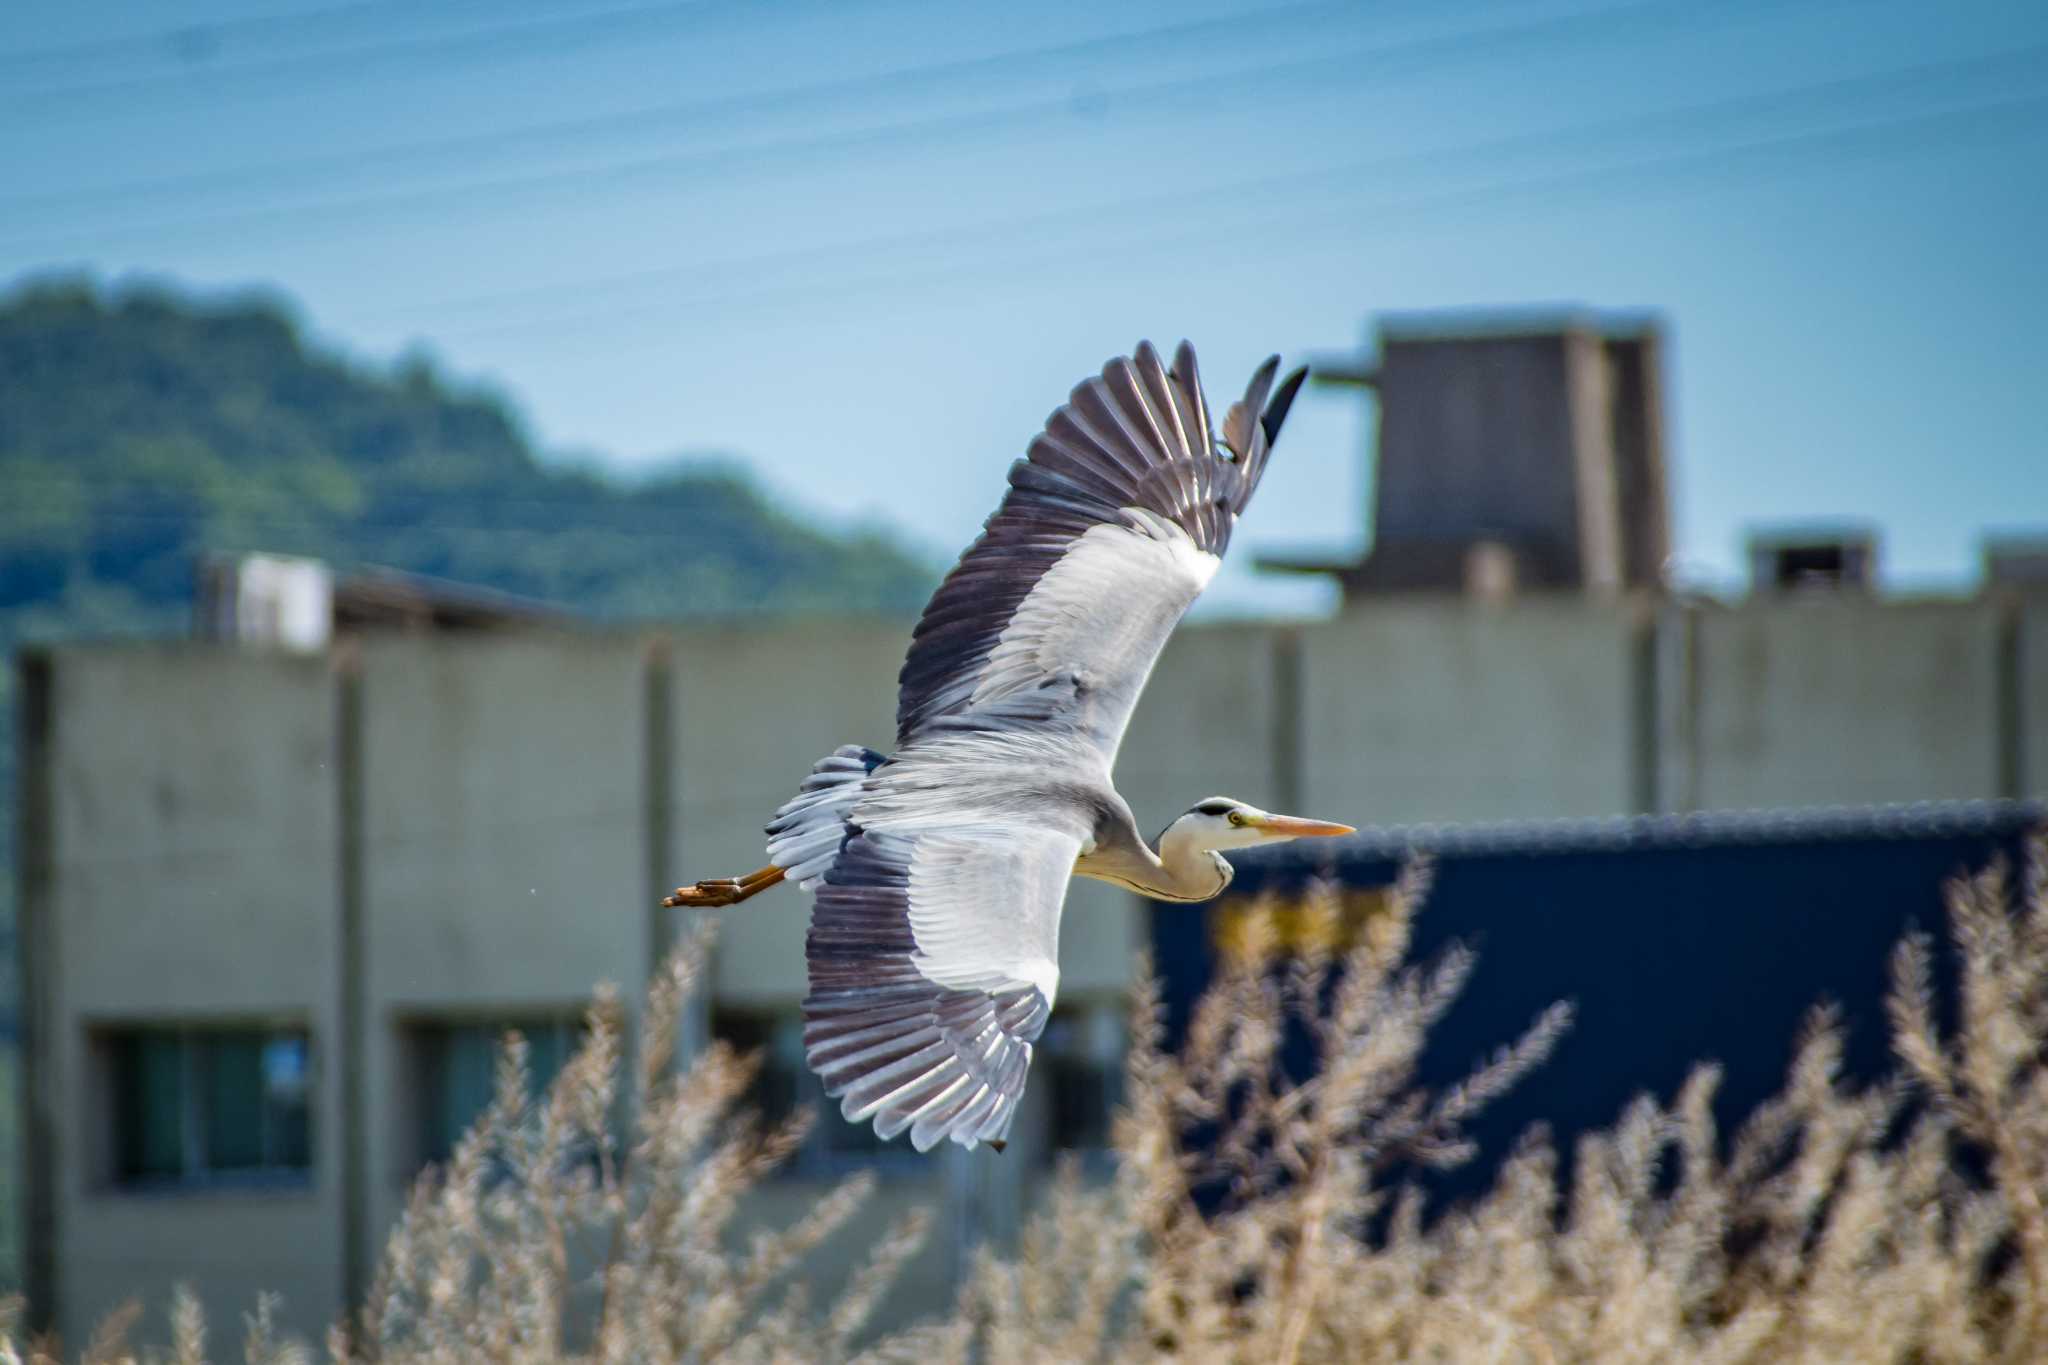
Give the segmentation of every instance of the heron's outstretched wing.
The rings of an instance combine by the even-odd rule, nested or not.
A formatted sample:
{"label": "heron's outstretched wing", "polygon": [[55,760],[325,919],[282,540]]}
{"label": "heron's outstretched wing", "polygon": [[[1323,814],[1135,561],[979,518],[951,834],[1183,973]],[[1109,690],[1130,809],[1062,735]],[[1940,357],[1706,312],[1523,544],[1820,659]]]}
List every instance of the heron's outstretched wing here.
{"label": "heron's outstretched wing", "polygon": [[806,1059],[851,1123],[870,1120],[885,1140],[907,1131],[920,1152],[947,1138],[967,1146],[1005,1139],[1022,1093],[1034,1042],[1045,1025],[1057,987],[1057,920],[1081,838],[1056,830],[983,823],[892,833],[847,825],[845,841],[817,887],[807,948],[810,994],[804,1002]]}
{"label": "heron's outstretched wing", "polygon": [[1267,456],[1305,372],[1299,370],[1274,387],[1277,356],[1260,367],[1226,418],[1218,448],[1190,346],[1182,343],[1169,370],[1148,342],[1076,388],[1009,473],[1010,492],[924,611],[900,676],[899,745],[932,728],[974,725],[976,715],[1001,715],[1006,726],[1041,724],[1082,734],[1112,760],[1135,702],[1166,639],[1217,567],[1236,521],[1259,482]]}

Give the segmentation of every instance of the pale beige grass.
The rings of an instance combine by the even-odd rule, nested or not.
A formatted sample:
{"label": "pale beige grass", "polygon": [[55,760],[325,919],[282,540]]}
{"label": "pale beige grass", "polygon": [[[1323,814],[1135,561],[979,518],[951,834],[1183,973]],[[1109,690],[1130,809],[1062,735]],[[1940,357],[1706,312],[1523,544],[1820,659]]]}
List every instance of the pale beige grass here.
{"label": "pale beige grass", "polygon": [[[1341,951],[1342,905],[1330,890],[1289,912],[1289,955],[1255,919],[1201,1002],[1178,1053],[1163,1048],[1157,987],[1135,990],[1125,1106],[1115,1122],[1116,1173],[1106,1186],[1065,1171],[1013,1250],[982,1252],[948,1314],[880,1337],[869,1325],[876,1305],[925,1232],[926,1214],[906,1210],[832,1303],[809,1303],[794,1270],[876,1190],[854,1178],[792,1226],[742,1239],[732,1231],[738,1201],[801,1140],[800,1124],[765,1129],[739,1111],[755,1062],[716,1044],[678,1069],[672,1042],[708,945],[687,939],[652,986],[630,1049],[617,997],[601,992],[589,1015],[588,1041],[539,1105],[527,1103],[522,1046],[507,1046],[496,1101],[442,1171],[420,1181],[360,1316],[325,1342],[325,1355],[344,1362],[977,1361],[1326,1361],[2017,1362],[2048,1358],[2048,846],[2037,845],[2018,887],[1996,866],[1947,890],[1959,990],[1955,1028],[1942,1028],[1931,990],[1935,948],[1914,936],[1896,948],[1889,1007],[1897,1074],[1866,1087],[1842,1080],[1840,1021],[1818,1008],[1795,1043],[1783,1088],[1724,1140],[1711,1117],[1717,1071],[1702,1065],[1667,1104],[1647,1096],[1576,1146],[1568,1186],[1543,1135],[1525,1137],[1479,1200],[1431,1218],[1403,1173],[1467,1159],[1466,1120],[1540,1063],[1569,1021],[1556,1007],[1459,1085],[1431,1094],[1414,1079],[1424,1039],[1465,982],[1472,959],[1456,948],[1421,966],[1408,962],[1411,918],[1427,879],[1418,869]],[[167,1349],[132,1350],[133,1309],[109,1318],[82,1360],[204,1362],[207,1330],[190,1295],[179,1296]],[[272,1331],[267,1304],[249,1322],[241,1354],[256,1365],[313,1358]],[[1314,1040],[1318,1066],[1296,1082],[1276,1062],[1290,1028]],[[0,1364],[55,1357],[14,1345],[14,1307]]]}

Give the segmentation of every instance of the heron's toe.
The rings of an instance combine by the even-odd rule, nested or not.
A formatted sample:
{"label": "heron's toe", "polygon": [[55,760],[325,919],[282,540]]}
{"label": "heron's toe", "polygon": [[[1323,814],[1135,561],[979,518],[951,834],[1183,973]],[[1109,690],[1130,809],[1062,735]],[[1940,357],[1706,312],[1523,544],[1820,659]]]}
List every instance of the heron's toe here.
{"label": "heron's toe", "polygon": [[663,901],[664,906],[675,907],[691,906],[700,907],[715,907],[731,904],[741,898],[743,888],[737,878],[704,879],[693,886],[678,888]]}

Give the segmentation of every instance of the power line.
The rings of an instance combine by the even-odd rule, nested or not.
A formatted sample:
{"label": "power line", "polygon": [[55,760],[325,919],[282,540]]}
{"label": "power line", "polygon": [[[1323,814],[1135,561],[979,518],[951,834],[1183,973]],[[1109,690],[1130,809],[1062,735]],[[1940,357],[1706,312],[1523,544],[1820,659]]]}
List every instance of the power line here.
{"label": "power line", "polygon": [[[1105,219],[1140,212],[1175,221],[1184,216],[1172,210],[1265,200],[1416,168],[1438,171],[1457,163],[1477,164],[1625,134],[1638,136],[1657,131],[1699,131],[1697,124],[1819,107],[1845,96],[1894,95],[1909,87],[1961,83],[1974,86],[1992,77],[2018,75],[2038,79],[2045,47],[2037,47],[1863,76],[1491,141],[1376,158],[1241,181],[1197,192],[1148,196],[1033,215],[679,267],[637,271],[442,300],[402,310],[405,314],[491,307],[504,303],[627,286],[642,288],[699,279],[726,284],[738,277],[791,267],[826,265],[871,253],[914,250],[923,256],[935,250],[993,245],[1005,239],[1031,242],[1065,226],[1100,227]],[[699,291],[660,306],[717,306],[788,295],[792,287],[748,288]],[[923,278],[900,271],[858,282],[799,283],[793,290],[802,298]],[[1931,115],[1937,126],[1970,116],[1970,110],[1946,110]],[[1834,136],[1834,130],[1792,136],[1791,144]],[[2017,114],[2029,112],[2031,102],[2025,98],[2008,106]],[[1088,254],[1085,248],[1056,253],[1061,261]],[[1868,126],[1915,128],[1916,119]],[[1555,182],[1571,184],[1573,172]]]}
{"label": "power line", "polygon": [[567,46],[616,41],[649,30],[658,30],[678,19],[695,19],[714,9],[717,0],[661,0],[569,15],[545,15],[487,28],[326,48],[262,62],[43,87],[19,92],[0,104],[0,111],[57,113],[90,116],[114,112],[109,102],[151,93],[189,93],[200,80],[209,103],[221,97],[223,83],[251,82],[293,86],[309,78],[340,71],[356,77],[369,68],[427,60],[439,63],[496,59],[536,51],[557,54]]}
{"label": "power line", "polygon": [[[256,221],[313,217],[320,228],[334,228],[345,218],[471,199],[480,194],[590,191],[593,178],[674,175],[717,168],[730,175],[771,172],[791,159],[977,135],[1023,124],[1076,117],[1081,110],[1073,96],[1061,95],[1002,108],[907,120],[844,132],[807,135],[711,149],[661,153],[605,163],[358,195],[345,195],[136,222],[125,217],[114,232],[157,236],[181,229],[214,229]],[[1250,66],[1237,62],[1222,71],[1091,91],[1084,106],[1090,118],[1130,112],[1156,116],[1161,102],[1192,96],[1210,100],[1239,90],[1257,94],[1265,104],[1303,96],[1318,82],[1387,79],[1504,51],[1595,38],[1627,37],[1707,13],[1719,16],[1747,9],[1773,9],[1767,0],[1730,0],[1704,9],[1697,0],[1630,0],[1623,4],[1391,43],[1375,42],[1341,51]],[[4,245],[17,247],[37,240],[34,232],[6,239]],[[1138,39],[1128,36],[1099,43],[1121,49]],[[66,236],[93,232],[92,227],[69,227]],[[787,95],[735,97],[773,102]]]}
{"label": "power line", "polygon": [[1286,4],[1221,18],[1167,25],[868,74],[705,98],[668,102],[634,110],[536,122],[510,128],[392,144],[316,157],[291,158],[228,171],[151,178],[77,190],[0,197],[0,207],[16,212],[74,203],[145,198],[261,185],[265,180],[352,171],[399,161],[475,156],[535,142],[581,139],[604,140],[645,131],[651,125],[692,125],[824,103],[866,101],[940,84],[1127,51],[1134,45],[1227,39],[1254,25],[1263,27],[1278,19],[1356,13],[1354,5],[1322,2]]}
{"label": "power line", "polygon": [[[748,288],[744,276],[792,266],[831,265],[861,254],[985,247],[1020,238],[1028,249],[1004,256],[1006,273],[1252,235],[1263,241],[1335,227],[1357,236],[1398,229],[1429,218],[1532,195],[1599,194],[1678,174],[1708,174],[1771,161],[1794,164],[1815,156],[1885,153],[1967,136],[2018,132],[2048,105],[2043,92],[1855,124],[1759,137],[1728,145],[1339,206],[1317,217],[1298,212],[1276,217],[1262,207],[1273,199],[1323,186],[1346,189],[1355,181],[1420,166],[1435,170],[1459,161],[1477,164],[1609,137],[1619,132],[1715,130],[1711,120],[1798,111],[1839,95],[1888,94],[1914,84],[1975,81],[1998,73],[2039,77],[2047,45],[1887,72],[1447,148],[1432,149],[1232,182],[1195,192],[1147,196],[1041,214],[672,268],[638,271],[447,299],[401,310],[408,315],[478,308],[619,287],[647,288],[699,280],[724,286],[739,278],[742,287],[707,289],[623,309],[557,311],[455,331],[459,334],[515,331],[674,313],[676,309],[753,306],[785,300],[806,302],[945,278],[973,278],[987,272],[987,264],[874,272],[853,279],[836,269],[830,279]],[[1121,242],[1072,244],[1031,250],[1028,245],[1063,227],[1100,227],[1106,218],[1144,214],[1135,236]],[[1213,210],[1220,203],[1249,204],[1251,222],[1207,222],[1161,233],[1156,222],[1187,223],[1186,207]]]}
{"label": "power line", "polygon": [[[1902,118],[1759,139],[1740,144],[1369,203],[1341,205],[1319,215],[1296,214],[1164,231],[1148,228],[1129,240],[1006,255],[1001,264],[1005,276],[1071,264],[1246,239],[1265,246],[1339,231],[1349,240],[1400,232],[1435,218],[1537,197],[1552,201],[1612,193],[1636,184],[1687,175],[1743,170],[1745,162],[1798,166],[1823,157],[1895,153],[1909,145],[1940,146],[1964,136],[2010,135],[2025,130],[2020,121],[2048,113],[2048,92]],[[830,297],[899,290],[908,285],[987,276],[989,263],[972,263],[746,290],[712,291],[623,308],[566,311],[454,330],[457,335],[503,334],[543,327],[553,330],[653,316],[673,317],[681,309],[758,308],[782,302],[813,304]]]}
{"label": "power line", "polygon": [[948,248],[993,246],[1010,240],[1028,245],[1064,228],[1099,228],[1109,219],[1139,217],[1147,231],[1155,221],[1183,221],[1193,209],[1210,216],[1221,202],[1253,205],[1260,222],[1271,221],[1262,205],[1286,197],[1333,187],[1347,192],[1362,180],[1385,184],[1392,175],[1420,169],[1436,174],[1453,167],[1483,170],[1498,162],[1609,141],[1618,135],[1716,132],[1716,124],[1807,112],[1833,113],[1831,104],[1897,94],[1919,86],[1973,85],[1998,75],[2048,75],[2048,44],[2004,53],[1930,64],[1614,118],[1445,148],[1428,148],[1237,180],[1193,191],[1170,191],[1032,214],[694,264],[590,276],[555,283],[425,301],[394,312],[408,316],[492,307],[502,303],[586,295],[605,288],[638,290],[700,278],[723,282],[792,267],[830,265],[875,254],[912,253],[922,257]]}
{"label": "power line", "polygon": [[[195,45],[204,50],[222,44],[325,26],[333,21],[383,16],[416,16],[421,12],[416,0],[351,0],[347,3],[291,12],[195,22],[186,25],[41,47],[0,51],[0,71],[9,67],[38,68],[54,65],[101,63],[129,54],[146,57],[191,52]],[[499,14],[505,7],[503,0],[441,0],[439,9],[485,9]]]}

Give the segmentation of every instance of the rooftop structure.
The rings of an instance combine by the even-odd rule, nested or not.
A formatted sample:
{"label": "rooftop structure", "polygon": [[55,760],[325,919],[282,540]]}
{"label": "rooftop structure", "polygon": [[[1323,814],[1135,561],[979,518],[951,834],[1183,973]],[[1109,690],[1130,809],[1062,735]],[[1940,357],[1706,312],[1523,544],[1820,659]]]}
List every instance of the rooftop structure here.
{"label": "rooftop structure", "polygon": [[211,559],[200,566],[194,609],[194,633],[200,639],[308,651],[322,650],[335,635],[372,630],[468,630],[567,623],[567,613],[547,603],[470,584],[376,566],[339,574],[323,561],[261,553]]}
{"label": "rooftop structure", "polygon": [[1984,582],[1988,590],[2032,594],[2048,594],[2048,532],[1987,535],[1983,543]]}
{"label": "rooftop structure", "polygon": [[1751,593],[1758,594],[1820,591],[1873,593],[1878,589],[1879,538],[1875,528],[1851,524],[1834,526],[1811,525],[1752,530],[1747,541]]}
{"label": "rooftop structure", "polygon": [[1670,547],[1664,448],[1661,327],[1650,315],[1553,312],[1397,315],[1382,318],[1372,352],[1315,365],[1311,384],[1371,391],[1377,405],[1370,553],[1362,560],[1270,555],[1260,562],[1277,569],[1335,573],[1349,596],[1421,591],[1469,592],[1492,598],[1518,591],[1658,591]]}

